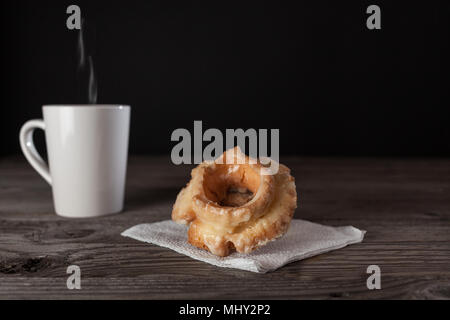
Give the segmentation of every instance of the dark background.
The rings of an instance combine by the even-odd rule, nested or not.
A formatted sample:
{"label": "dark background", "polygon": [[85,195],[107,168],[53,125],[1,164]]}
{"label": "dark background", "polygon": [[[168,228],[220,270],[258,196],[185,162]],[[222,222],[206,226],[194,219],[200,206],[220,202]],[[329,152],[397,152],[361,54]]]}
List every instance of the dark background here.
{"label": "dark background", "polygon": [[[352,155],[446,156],[450,155],[449,105],[449,47],[450,13],[448,1],[424,1],[418,4],[407,1],[297,1],[295,5],[282,2],[237,2],[221,1],[193,2],[109,1],[2,1],[2,72],[1,155],[20,153],[18,134],[22,124],[28,119],[41,117],[41,104],[87,103],[87,84],[77,72],[77,32],[66,29],[66,7],[71,4],[79,5],[85,18],[89,49],[93,56],[98,82],[98,103],[119,103],[132,105],[132,120],[130,142],[130,153],[169,153],[174,143],[169,140],[173,130],[182,127],[193,131],[193,120],[203,120],[203,128],[280,128],[281,154],[318,155]],[[374,3],[381,7],[382,30],[366,29],[366,7]],[[37,139],[42,149],[43,133],[37,133]]]}

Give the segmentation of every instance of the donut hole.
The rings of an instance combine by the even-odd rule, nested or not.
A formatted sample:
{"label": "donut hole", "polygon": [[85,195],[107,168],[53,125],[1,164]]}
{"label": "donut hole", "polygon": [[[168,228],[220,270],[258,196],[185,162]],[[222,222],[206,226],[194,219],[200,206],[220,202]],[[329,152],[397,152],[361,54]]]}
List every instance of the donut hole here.
{"label": "donut hole", "polygon": [[248,165],[245,164],[237,165],[220,164],[206,170],[203,181],[203,185],[206,197],[219,205],[225,207],[237,207],[242,206],[251,201],[258,190],[261,182],[261,178],[259,174]]}
{"label": "donut hole", "polygon": [[226,194],[224,199],[222,199],[217,203],[222,206],[234,207],[238,207],[243,205],[247,203],[252,199],[254,195],[249,189],[241,187],[234,186],[230,186],[227,190]]}

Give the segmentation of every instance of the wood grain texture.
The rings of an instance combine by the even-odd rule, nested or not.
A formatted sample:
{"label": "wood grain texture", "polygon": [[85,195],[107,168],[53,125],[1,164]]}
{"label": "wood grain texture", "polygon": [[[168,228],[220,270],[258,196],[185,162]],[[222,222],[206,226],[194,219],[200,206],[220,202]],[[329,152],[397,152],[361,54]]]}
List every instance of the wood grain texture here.
{"label": "wood grain texture", "polygon": [[[367,230],[365,242],[288,265],[270,274],[258,274],[230,269],[223,269],[199,262],[166,249],[121,237],[122,231],[136,224],[169,219],[172,205],[179,190],[189,180],[190,166],[173,166],[167,157],[132,157],[129,161],[127,184],[126,208],[123,213],[96,219],[69,220],[54,215],[50,188],[21,157],[0,159],[0,299],[56,298],[81,299],[250,299],[362,299],[389,298],[412,299],[450,299],[450,159],[288,158],[282,161],[290,166],[295,177],[300,198],[295,217],[329,225],[350,225]],[[380,265],[382,273],[382,290],[368,290],[366,286],[366,267],[372,264]],[[72,264],[80,265],[82,274],[82,290],[68,290],[66,286],[66,267]]]}

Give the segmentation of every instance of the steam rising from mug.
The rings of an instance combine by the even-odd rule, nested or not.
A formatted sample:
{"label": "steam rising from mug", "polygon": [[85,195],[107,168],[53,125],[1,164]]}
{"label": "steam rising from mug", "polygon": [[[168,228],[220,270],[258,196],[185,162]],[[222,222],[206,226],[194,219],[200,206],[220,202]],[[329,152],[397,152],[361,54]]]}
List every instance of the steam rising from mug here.
{"label": "steam rising from mug", "polygon": [[88,83],[88,104],[97,104],[97,83],[94,70],[92,56],[90,55],[87,56],[83,30],[84,28],[84,22],[83,20],[81,28],[79,32],[78,43],[78,59],[79,57],[78,66],[78,70],[80,71],[88,69],[89,74]]}

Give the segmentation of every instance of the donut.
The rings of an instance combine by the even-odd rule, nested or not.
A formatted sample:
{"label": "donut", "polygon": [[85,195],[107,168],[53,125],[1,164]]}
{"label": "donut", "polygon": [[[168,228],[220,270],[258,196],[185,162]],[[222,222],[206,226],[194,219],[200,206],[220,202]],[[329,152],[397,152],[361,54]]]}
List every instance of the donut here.
{"label": "donut", "polygon": [[185,188],[180,191],[172,210],[172,220],[178,223],[189,225],[188,234],[188,242],[194,246],[207,250],[218,256],[226,256],[235,251],[242,253],[248,253],[285,234],[288,228],[297,204],[297,196],[294,178],[290,174],[290,169],[280,163],[277,174],[263,174],[266,167],[261,162],[242,153],[239,146],[226,151],[215,160],[203,162],[191,171],[191,179]]}

